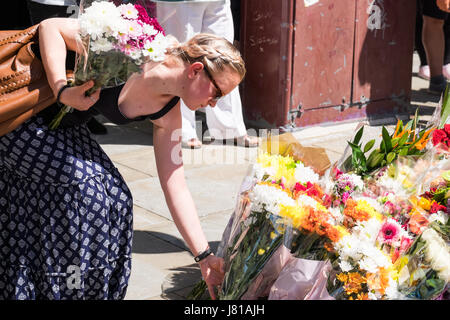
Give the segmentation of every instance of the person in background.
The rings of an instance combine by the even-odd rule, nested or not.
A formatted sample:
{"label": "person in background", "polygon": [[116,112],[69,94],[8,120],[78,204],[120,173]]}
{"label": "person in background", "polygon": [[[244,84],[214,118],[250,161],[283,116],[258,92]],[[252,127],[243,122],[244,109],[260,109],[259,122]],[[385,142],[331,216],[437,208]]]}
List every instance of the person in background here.
{"label": "person in background", "polygon": [[[188,2],[173,0],[154,0],[156,4],[156,16],[166,33],[176,37],[181,43],[198,33],[209,33],[222,36],[232,43],[235,35],[230,0],[193,0]],[[259,141],[257,137],[249,136],[243,120],[242,107],[239,88],[235,88],[227,97],[217,96],[217,105],[214,109],[207,105],[203,106],[206,114],[206,120],[210,136],[215,140],[223,140],[234,139],[234,144],[249,147],[258,147]],[[182,100],[181,105],[183,119],[182,132],[182,145],[186,148],[201,148],[202,142],[197,138],[195,112],[186,107]]]}
{"label": "person in background", "polygon": [[[425,49],[422,42],[423,17],[422,14],[422,0],[417,0],[416,30],[415,31],[415,48],[418,54],[420,61],[420,65],[418,73],[419,77],[426,80],[430,80],[430,69],[427,60]],[[447,81],[450,81],[450,19],[446,18],[444,25],[444,33],[445,41],[444,58],[442,72]]]}
{"label": "person in background", "polygon": [[[31,24],[35,25],[48,18],[57,17],[69,17],[76,18],[78,14],[80,0],[26,0]],[[88,129],[94,134],[106,134],[107,130],[105,126],[98,121],[95,117],[92,117],[87,124]],[[66,67],[69,70],[74,70],[75,56],[74,52],[68,52]]]}
{"label": "person in background", "polygon": [[422,37],[422,41],[429,67],[430,73],[430,81],[428,89],[430,93],[441,94],[445,89],[447,85],[447,81],[443,73],[444,56],[445,48],[444,23],[447,18],[448,14],[446,11],[441,10],[438,4],[438,0],[421,0],[419,4],[421,6],[423,19]]}

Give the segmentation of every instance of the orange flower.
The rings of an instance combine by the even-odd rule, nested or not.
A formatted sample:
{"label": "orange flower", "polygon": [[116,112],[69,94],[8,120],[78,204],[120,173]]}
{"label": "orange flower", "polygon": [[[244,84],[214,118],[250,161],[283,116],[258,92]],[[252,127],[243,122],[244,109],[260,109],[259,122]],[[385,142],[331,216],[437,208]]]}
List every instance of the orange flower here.
{"label": "orange flower", "polygon": [[427,130],[422,137],[414,146],[416,149],[421,150],[426,146],[431,137],[429,138],[427,138],[430,133],[434,130],[436,129],[434,128],[430,128],[432,129]]}
{"label": "orange flower", "polygon": [[369,300],[368,294],[367,292],[365,293],[358,293],[358,294],[356,298],[356,300]]}
{"label": "orange flower", "polygon": [[427,217],[426,217],[417,211],[412,214],[408,224],[409,224],[409,229],[414,233],[418,235],[422,233],[422,229],[426,227],[429,223]]}
{"label": "orange flower", "polygon": [[344,291],[345,289],[347,295],[350,295],[354,293],[358,295],[363,288],[362,285],[366,283],[366,277],[357,272],[351,272],[346,274],[342,273],[337,275],[336,276],[337,279],[344,284]]}
{"label": "orange flower", "polygon": [[366,221],[370,219],[370,215],[367,211],[357,209],[357,202],[352,199],[348,199],[346,203],[346,206],[343,212],[344,215],[348,218],[350,218],[350,222],[347,218],[344,224],[348,227],[351,227],[352,222],[355,221]]}
{"label": "orange flower", "polygon": [[389,271],[384,268],[379,268],[379,272],[377,273],[368,273],[367,276],[367,283],[370,289],[378,291],[379,293],[383,295],[384,294],[386,289],[389,285]]}

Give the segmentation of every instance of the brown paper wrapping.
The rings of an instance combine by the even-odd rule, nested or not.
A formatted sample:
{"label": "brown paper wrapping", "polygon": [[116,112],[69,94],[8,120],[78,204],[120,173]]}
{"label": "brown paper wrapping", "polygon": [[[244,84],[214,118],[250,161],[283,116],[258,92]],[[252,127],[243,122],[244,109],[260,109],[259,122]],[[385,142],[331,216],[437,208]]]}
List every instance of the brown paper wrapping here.
{"label": "brown paper wrapping", "polygon": [[302,161],[304,165],[313,168],[316,173],[323,175],[327,169],[331,168],[331,163],[327,154],[324,148],[316,147],[306,147],[300,144],[296,138],[290,133],[284,133],[284,134],[273,136],[270,135],[261,142],[260,150],[272,154],[278,154],[284,156],[291,156],[297,161]]}

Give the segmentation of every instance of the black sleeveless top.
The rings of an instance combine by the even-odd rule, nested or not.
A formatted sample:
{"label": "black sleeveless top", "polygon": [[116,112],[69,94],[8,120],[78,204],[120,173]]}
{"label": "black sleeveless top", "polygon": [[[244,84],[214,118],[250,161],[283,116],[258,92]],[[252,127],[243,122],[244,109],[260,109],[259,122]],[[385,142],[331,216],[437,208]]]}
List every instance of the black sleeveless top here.
{"label": "black sleeveless top", "polygon": [[[150,114],[131,119],[128,118],[121,113],[118,106],[118,99],[124,84],[116,87],[106,88],[101,90],[99,99],[89,110],[85,111],[74,110],[63,117],[59,127],[64,128],[72,127],[78,125],[88,122],[94,115],[102,114],[104,116],[113,123],[118,125],[130,123],[134,121],[139,121],[147,119],[154,120],[159,119],[170,111],[178,102],[180,98],[176,96],[169,101],[162,109],[155,113]],[[44,117],[48,124],[56,115],[59,111],[60,107],[56,105],[53,105],[38,113]]]}

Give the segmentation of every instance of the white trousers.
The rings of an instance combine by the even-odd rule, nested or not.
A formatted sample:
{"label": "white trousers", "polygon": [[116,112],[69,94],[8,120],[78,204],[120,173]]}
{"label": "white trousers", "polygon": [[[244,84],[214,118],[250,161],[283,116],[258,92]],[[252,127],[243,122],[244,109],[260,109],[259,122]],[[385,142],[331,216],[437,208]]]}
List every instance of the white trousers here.
{"label": "white trousers", "polygon": [[[225,37],[228,40],[233,44],[234,35],[233,19],[229,0],[206,2],[157,2],[157,19],[167,34],[171,34],[181,42],[185,42],[196,34],[201,33],[210,33]],[[206,119],[210,137],[217,139],[229,139],[246,135],[246,128],[243,120],[242,109],[242,105],[238,86],[233,91],[220,99],[213,109],[209,106],[205,107]],[[197,137],[196,128],[195,111],[190,110],[181,100],[182,122],[182,137],[183,141],[187,141],[193,138]]]}

